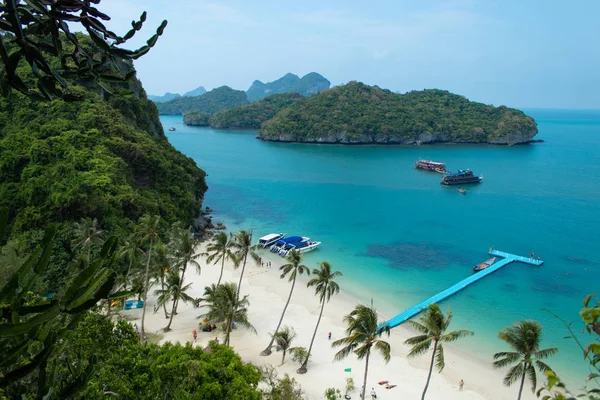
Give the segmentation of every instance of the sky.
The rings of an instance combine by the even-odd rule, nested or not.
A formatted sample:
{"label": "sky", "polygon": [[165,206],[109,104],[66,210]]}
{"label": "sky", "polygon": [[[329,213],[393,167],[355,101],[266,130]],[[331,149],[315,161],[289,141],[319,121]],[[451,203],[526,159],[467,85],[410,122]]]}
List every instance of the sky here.
{"label": "sky", "polygon": [[419,0],[305,0],[299,1],[243,0],[102,0],[98,8],[112,17],[107,26],[123,36],[144,10],[149,14],[143,29],[124,47],[131,48],[143,45],[164,18],[169,24],[155,47],[134,64],[147,93],[158,95],[167,92],[183,93],[202,85],[208,90],[223,85],[246,91],[254,80],[272,81],[289,72],[302,76],[310,72],[319,72],[337,86],[355,80],[399,92],[429,88],[445,89],[483,103],[525,108],[555,108],[600,109],[600,25],[597,20],[600,10],[600,0]]}

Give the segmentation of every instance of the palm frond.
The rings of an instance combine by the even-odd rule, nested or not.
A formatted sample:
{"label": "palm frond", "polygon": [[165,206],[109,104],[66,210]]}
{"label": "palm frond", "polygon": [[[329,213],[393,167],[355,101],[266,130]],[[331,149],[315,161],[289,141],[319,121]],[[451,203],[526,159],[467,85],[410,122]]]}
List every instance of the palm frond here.
{"label": "palm frond", "polygon": [[454,331],[443,335],[440,337],[440,341],[447,342],[453,342],[461,338],[463,338],[467,336],[472,336],[475,334],[471,331],[467,330],[457,330],[459,331]]}
{"label": "palm frond", "polygon": [[409,357],[412,357],[424,354],[425,353],[430,349],[433,340],[431,337],[427,337],[426,339],[414,345],[411,349],[408,354]]}
{"label": "palm frond", "polygon": [[445,366],[444,351],[442,344],[437,343],[439,344],[438,345],[436,349],[435,360],[435,365],[439,373],[443,370]]}
{"label": "palm frond", "polygon": [[534,393],[537,385],[537,377],[535,369],[533,365],[532,364],[528,364],[526,370],[527,375],[528,379],[531,384],[532,393],[533,391]]}
{"label": "palm frond", "polygon": [[376,340],[374,343],[374,348],[379,352],[386,362],[387,364],[391,359],[391,346],[388,342],[381,340]]}
{"label": "palm frond", "polygon": [[420,335],[406,339],[404,343],[410,345],[415,345],[420,343],[428,339],[432,339],[427,335]]}
{"label": "palm frond", "polygon": [[503,380],[504,385],[506,386],[510,386],[522,377],[525,372],[524,372],[523,368],[523,364],[518,364],[509,369]]}

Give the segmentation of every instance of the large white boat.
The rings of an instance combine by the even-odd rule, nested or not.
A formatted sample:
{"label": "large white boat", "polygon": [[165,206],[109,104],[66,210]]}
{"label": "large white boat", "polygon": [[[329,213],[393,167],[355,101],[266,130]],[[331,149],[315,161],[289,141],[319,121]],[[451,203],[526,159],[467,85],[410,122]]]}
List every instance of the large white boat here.
{"label": "large white boat", "polygon": [[279,250],[279,254],[284,257],[288,255],[290,251],[295,250],[301,253],[305,253],[313,250],[319,246],[322,242],[314,241],[310,241],[307,237],[307,240],[299,242],[289,243],[284,246]]}
{"label": "large white boat", "polygon": [[257,246],[262,248],[266,248],[272,245],[278,240],[282,239],[285,237],[285,233],[272,233],[267,235],[260,238],[258,242]]}
{"label": "large white boat", "polygon": [[275,241],[270,247],[270,251],[274,253],[279,253],[279,251],[283,249],[286,245],[294,243],[297,243],[310,240],[310,239],[306,237],[296,236],[289,236],[291,237],[286,237]]}

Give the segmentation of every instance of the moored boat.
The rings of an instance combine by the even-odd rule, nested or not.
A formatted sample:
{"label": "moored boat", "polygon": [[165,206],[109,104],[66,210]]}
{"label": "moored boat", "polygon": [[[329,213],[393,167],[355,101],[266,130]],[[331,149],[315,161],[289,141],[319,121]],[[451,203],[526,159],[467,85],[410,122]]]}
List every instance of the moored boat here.
{"label": "moored boat", "polygon": [[459,192],[462,194],[466,194],[466,190],[462,188],[459,187],[458,189],[458,193]]}
{"label": "moored boat", "polygon": [[290,243],[286,244],[279,252],[280,255],[284,257],[288,255],[290,251],[295,250],[301,253],[305,253],[313,250],[319,246],[321,242],[307,240],[302,242]]}
{"label": "moored boat", "polygon": [[480,183],[483,178],[482,176],[477,176],[473,174],[473,172],[468,169],[464,170],[460,170],[455,173],[445,175],[440,183],[443,185],[458,185],[467,184]]}
{"label": "moored boat", "polygon": [[493,265],[496,260],[496,257],[494,257],[489,259],[474,266],[473,270],[474,272],[478,272],[483,270]]}
{"label": "moored boat", "polygon": [[270,246],[276,242],[276,241],[284,238],[285,237],[285,233],[271,233],[260,238],[258,242],[257,246],[261,248],[266,248]]}
{"label": "moored boat", "polygon": [[175,127],[171,127],[170,126],[169,131],[176,131],[176,128]]}
{"label": "moored boat", "polygon": [[274,253],[278,253],[281,249],[283,249],[286,244],[297,243],[310,240],[310,239],[306,237],[296,236],[291,236],[289,237],[283,238],[275,241],[270,247],[270,251]]}
{"label": "moored boat", "polygon": [[437,162],[429,160],[417,160],[419,161],[415,162],[415,167],[419,169],[427,170],[428,171],[432,171],[444,174],[448,172],[445,167],[445,163],[441,162]]}

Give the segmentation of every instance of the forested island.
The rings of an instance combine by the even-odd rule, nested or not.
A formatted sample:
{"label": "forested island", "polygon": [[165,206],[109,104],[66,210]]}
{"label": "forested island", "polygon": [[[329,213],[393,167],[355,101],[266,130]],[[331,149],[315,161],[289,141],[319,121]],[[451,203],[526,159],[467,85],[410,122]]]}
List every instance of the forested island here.
{"label": "forested island", "polygon": [[498,107],[470,101],[464,97],[445,91],[435,89],[398,94],[375,86],[369,86],[359,82],[350,82],[284,108],[271,119],[263,123],[260,132],[260,139],[267,141],[354,144],[415,144],[438,143],[486,143],[510,145],[529,142],[537,133],[537,126],[534,120],[521,111],[503,106]]}
{"label": "forested island", "polygon": [[300,78],[296,74],[288,73],[282,77],[272,82],[264,83],[258,80],[254,81],[250,88],[246,92],[248,100],[252,102],[277,93],[298,93],[303,96],[308,97],[312,96],[330,88],[330,82],[320,74],[312,72]]}
{"label": "forested island", "polygon": [[[251,103],[238,107],[221,111],[212,116],[209,121],[210,126],[216,129],[236,128],[245,129],[259,129],[262,123],[274,117],[278,112],[296,102],[306,98],[298,93],[282,93],[272,95]],[[184,123],[191,125],[199,125],[196,123],[188,123],[188,114],[192,114],[192,112],[185,114]],[[189,120],[193,122],[197,119],[195,113],[193,119],[190,115]]]}
{"label": "forested island", "polygon": [[161,103],[156,103],[159,113],[169,115],[182,115],[190,111],[200,111],[209,114],[213,114],[225,109],[237,107],[248,103],[245,91],[235,90],[227,86],[221,86],[210,91],[202,95],[196,96],[189,96],[179,97],[167,102]]}
{"label": "forested island", "polygon": [[194,126],[208,126],[209,124],[210,114],[205,113],[197,110],[193,110],[186,113],[183,118],[184,124]]}

